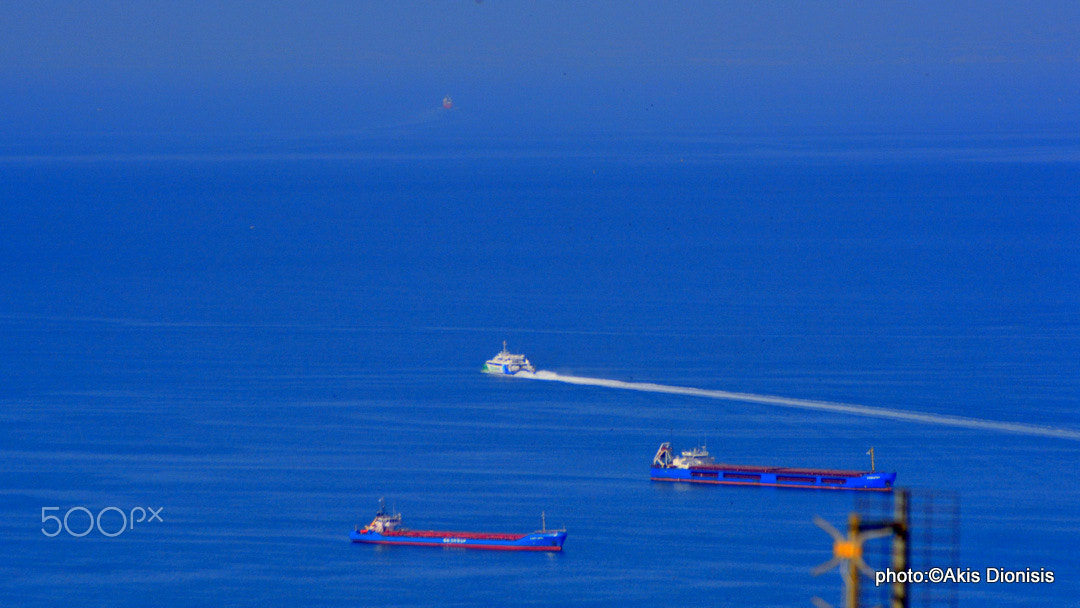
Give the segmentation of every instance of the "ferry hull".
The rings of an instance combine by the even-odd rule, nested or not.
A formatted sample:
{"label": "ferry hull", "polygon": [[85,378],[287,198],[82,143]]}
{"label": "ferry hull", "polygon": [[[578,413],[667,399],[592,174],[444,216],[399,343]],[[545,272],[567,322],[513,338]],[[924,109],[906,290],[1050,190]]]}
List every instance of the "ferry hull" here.
{"label": "ferry hull", "polygon": [[350,532],[351,542],[373,544],[440,547],[458,547],[471,549],[517,551],[561,551],[566,535],[565,531],[540,532],[518,536],[514,535],[473,533],[436,533],[432,532],[382,533],[361,530]]}
{"label": "ferry hull", "polygon": [[526,368],[518,365],[500,364],[486,363],[481,372],[498,375],[515,375],[523,372],[534,373],[536,369],[531,366]]}
{"label": "ferry hull", "polygon": [[803,469],[787,469],[764,467],[730,467],[716,466],[684,468],[655,467],[651,467],[651,480],[656,481],[681,482],[721,485],[759,486],[810,489],[892,492],[897,473],[858,472]]}

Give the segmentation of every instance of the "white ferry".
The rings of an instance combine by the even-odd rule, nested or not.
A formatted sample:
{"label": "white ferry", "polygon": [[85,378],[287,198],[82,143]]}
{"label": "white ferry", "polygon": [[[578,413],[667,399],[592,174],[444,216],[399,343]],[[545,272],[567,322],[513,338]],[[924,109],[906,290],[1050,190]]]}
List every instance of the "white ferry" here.
{"label": "white ferry", "polygon": [[490,360],[486,361],[482,370],[486,373],[512,375],[522,371],[535,373],[536,369],[523,354],[511,354],[507,349],[505,340],[502,351]]}

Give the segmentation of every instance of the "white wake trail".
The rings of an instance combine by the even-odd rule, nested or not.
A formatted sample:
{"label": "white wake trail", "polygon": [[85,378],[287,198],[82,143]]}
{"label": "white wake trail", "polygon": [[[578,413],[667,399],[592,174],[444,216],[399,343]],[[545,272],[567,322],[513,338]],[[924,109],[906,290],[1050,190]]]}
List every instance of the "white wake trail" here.
{"label": "white wake trail", "polygon": [[563,375],[541,370],[533,374],[517,375],[542,380],[556,381],[570,384],[596,386],[636,391],[704,397],[708,398],[850,414],[873,417],[982,430],[1000,431],[1028,435],[1080,440],[1080,431],[1069,429],[928,413],[924,413],[860,405],[753,394],[664,385],[652,383],[628,382],[614,380]]}

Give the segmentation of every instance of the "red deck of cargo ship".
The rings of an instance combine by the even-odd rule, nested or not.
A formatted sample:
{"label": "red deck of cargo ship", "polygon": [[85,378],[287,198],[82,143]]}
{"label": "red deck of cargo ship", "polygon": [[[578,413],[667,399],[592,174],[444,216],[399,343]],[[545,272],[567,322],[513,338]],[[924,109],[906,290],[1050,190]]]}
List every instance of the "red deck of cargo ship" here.
{"label": "red deck of cargo ship", "polygon": [[844,470],[797,468],[721,464],[702,464],[689,467],[693,470],[726,471],[752,473],[772,473],[796,475],[803,475],[837,477],[859,477],[870,473],[866,471]]}

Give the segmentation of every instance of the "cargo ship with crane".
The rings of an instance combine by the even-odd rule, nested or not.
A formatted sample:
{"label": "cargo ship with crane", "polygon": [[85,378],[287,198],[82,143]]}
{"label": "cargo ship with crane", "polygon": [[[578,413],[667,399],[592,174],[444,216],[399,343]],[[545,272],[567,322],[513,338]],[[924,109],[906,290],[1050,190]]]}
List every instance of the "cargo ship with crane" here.
{"label": "cargo ship with crane", "polygon": [[400,513],[386,511],[384,502],[380,500],[380,507],[375,517],[368,525],[350,532],[351,542],[387,545],[404,545],[514,551],[561,551],[566,537],[566,530],[550,530],[546,528],[546,517],[542,513],[542,529],[531,533],[507,533],[419,530],[412,530],[401,527],[402,518]]}
{"label": "cargo ship with crane", "polygon": [[873,447],[869,452],[872,466],[870,471],[798,468],[723,464],[717,463],[704,446],[681,452],[680,456],[675,456],[670,443],[666,442],[661,445],[653,459],[650,478],[654,481],[680,482],[723,485],[762,486],[792,488],[891,492],[896,478],[896,472],[876,472],[873,460]]}

